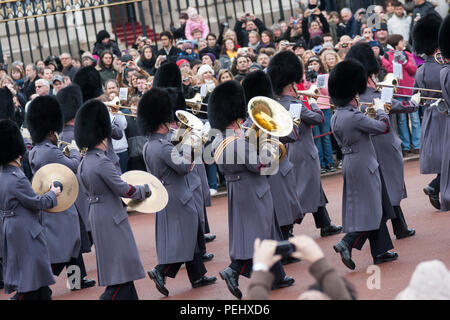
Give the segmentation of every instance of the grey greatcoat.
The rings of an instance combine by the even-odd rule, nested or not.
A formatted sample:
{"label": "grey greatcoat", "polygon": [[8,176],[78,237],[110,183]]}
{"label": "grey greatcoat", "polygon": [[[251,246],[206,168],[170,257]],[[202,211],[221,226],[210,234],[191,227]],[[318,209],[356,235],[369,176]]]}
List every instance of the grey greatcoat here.
{"label": "grey greatcoat", "polygon": [[194,188],[188,184],[188,176],[190,173],[190,160],[186,161],[171,142],[167,141],[167,136],[162,134],[150,134],[148,141],[144,146],[143,155],[147,170],[161,181],[167,190],[169,196],[169,200],[167,206],[156,214],[155,225],[156,249],[157,252],[158,264],[169,264],[183,262],[192,261],[196,247],[198,226],[199,219],[196,204],[192,190],[198,189],[201,190],[201,181],[197,183],[198,187]]}
{"label": "grey greatcoat", "polygon": [[202,188],[202,183],[200,175],[200,165],[196,164],[187,176],[187,180],[189,188],[193,195],[197,212],[201,223],[202,232],[205,233],[205,201]]}
{"label": "grey greatcoat", "polygon": [[440,192],[441,194],[441,211],[450,211],[450,69],[449,65],[445,65],[447,66],[441,70],[440,75],[441,87],[443,91],[443,98],[445,101],[445,106],[447,110],[445,127],[443,133],[443,150],[441,168]]}
{"label": "grey greatcoat", "polygon": [[298,138],[295,142],[288,144],[288,158],[293,163],[296,176],[298,197],[304,213],[317,212],[318,208],[326,205],[326,199],[321,186],[320,175],[320,162],[317,148],[314,142],[312,130],[312,126],[321,124],[324,120],[323,114],[315,104],[312,105],[310,110],[298,100],[291,96],[281,96],[278,102],[284,106],[288,111],[291,104],[302,104],[301,116],[301,123],[299,127],[294,127],[295,133]]}
{"label": "grey greatcoat", "polygon": [[[239,138],[227,146],[217,164],[220,170],[224,175],[227,182],[228,199],[229,252],[231,260],[245,260],[253,258],[254,242],[256,238],[281,240],[281,232],[275,216],[271,191],[267,176],[261,175],[261,169],[263,166],[260,162],[256,154],[256,148],[245,139]],[[212,152],[214,152],[223,138],[217,136],[213,142]],[[233,161],[224,161],[228,158]]]}
{"label": "grey greatcoat", "polygon": [[[65,211],[57,213],[50,213],[43,211],[41,212],[42,220],[42,225],[44,229],[44,233],[47,239],[51,262],[53,264],[69,262],[71,258],[76,258],[79,256],[81,243],[80,232],[80,225],[78,213],[74,204],[70,208]],[[42,143],[36,144],[29,154],[29,159],[30,165],[33,175],[42,167],[48,164],[57,163],[64,165],[76,173],[80,158],[80,153],[76,150],[70,150],[70,157],[66,157],[57,147],[48,140],[44,140]]]}
{"label": "grey greatcoat", "polygon": [[[74,205],[79,215],[80,221],[81,249],[83,253],[91,252],[91,242],[89,238],[88,232],[91,232],[91,227],[89,221],[89,204],[87,200],[86,192],[81,184],[79,184],[79,193]],[[65,142],[70,143],[75,140],[74,135],[74,125],[65,125],[63,130],[59,136],[60,140]],[[61,145],[60,148],[63,149],[65,145]]]}
{"label": "grey greatcoat", "polygon": [[331,128],[338,144],[341,148],[343,155],[343,175],[344,176],[342,214],[343,228],[345,233],[374,230],[379,229],[383,214],[382,195],[382,186],[379,171],[379,165],[373,144],[370,138],[370,134],[385,134],[389,129],[389,125],[388,116],[382,111],[377,111],[378,115],[377,119],[372,119],[366,116],[351,105],[347,105],[346,107],[338,108],[332,117],[331,122]]}
{"label": "grey greatcoat", "polygon": [[145,274],[130,224],[129,224],[127,211],[121,199],[123,197],[139,200],[145,199],[145,189],[141,186],[130,186],[120,178],[120,173],[104,152],[99,149],[90,149],[78,167],[77,177],[87,192],[89,204],[89,217],[92,229],[92,235],[96,252],[98,280],[100,286],[108,286],[121,284],[143,278]]}
{"label": "grey greatcoat", "polygon": [[[420,154],[420,170],[422,174],[441,173],[441,159],[444,151],[443,146],[445,138],[443,134],[446,120],[446,116],[438,111],[436,107],[429,107],[435,101],[431,100],[426,100],[421,126],[421,135],[420,139],[421,143]],[[423,65],[418,68],[415,77],[415,82],[414,86],[417,87],[441,90],[440,80],[438,75],[443,67],[443,65],[438,64],[432,56],[427,56]],[[421,91],[421,96],[441,98],[443,94],[427,91]]]}
{"label": "grey greatcoat", "polygon": [[[401,145],[401,141],[397,134],[394,130],[390,130],[385,134],[380,135],[378,134],[370,136],[375,150],[379,167],[383,177],[390,200],[392,206],[399,206],[402,199],[407,197],[406,189],[404,181],[404,164]],[[398,100],[392,99],[392,107],[388,119],[392,124],[394,114],[399,113],[412,112],[417,111],[417,107],[407,106],[403,106]],[[362,102],[371,102],[376,98],[380,98],[381,94],[379,91],[375,91],[373,88],[367,87],[366,91],[362,94],[359,95]],[[364,112],[368,105],[362,105],[361,111]]]}
{"label": "grey greatcoat", "polygon": [[57,204],[56,195],[51,191],[39,197],[34,192],[28,180],[21,169],[11,166],[2,166],[0,170],[0,218],[3,222],[3,238],[4,246],[2,250],[3,260],[4,289],[7,294],[16,291],[22,293],[36,290],[42,287],[51,285],[55,283],[50,264],[50,258],[46,238],[39,220],[39,210],[49,209]]}
{"label": "grey greatcoat", "polygon": [[212,204],[210,192],[207,175],[206,170],[204,163],[200,163],[195,166],[198,167],[198,171],[201,179],[202,186],[202,190],[204,198],[205,206],[209,208]]}

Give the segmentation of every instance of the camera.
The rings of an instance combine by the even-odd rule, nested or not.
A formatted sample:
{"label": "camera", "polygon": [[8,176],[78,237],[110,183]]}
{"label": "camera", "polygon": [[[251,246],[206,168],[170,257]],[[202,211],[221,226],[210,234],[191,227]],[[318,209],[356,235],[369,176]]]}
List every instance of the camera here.
{"label": "camera", "polygon": [[314,71],[312,66],[309,66],[307,71],[306,72],[305,77],[307,81],[311,82],[315,82],[317,78],[318,74],[316,71]]}
{"label": "camera", "polygon": [[275,253],[277,255],[281,255],[284,259],[284,257],[288,257],[296,250],[294,244],[293,244],[287,240],[283,241],[279,241],[277,245]]}
{"label": "camera", "polygon": [[229,23],[227,22],[223,22],[222,24],[224,28],[228,28],[229,27]]}

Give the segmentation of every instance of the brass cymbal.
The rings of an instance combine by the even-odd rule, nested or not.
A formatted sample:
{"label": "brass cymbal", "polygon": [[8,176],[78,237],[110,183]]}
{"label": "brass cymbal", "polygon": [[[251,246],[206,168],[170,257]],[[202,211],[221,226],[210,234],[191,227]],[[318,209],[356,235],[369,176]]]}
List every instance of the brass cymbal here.
{"label": "brass cymbal", "polygon": [[40,168],[33,177],[32,184],[33,189],[37,195],[42,195],[46,193],[50,190],[50,186],[52,182],[57,181],[61,183],[63,187],[61,193],[57,198],[57,206],[44,211],[54,213],[61,212],[66,210],[73,205],[77,198],[79,190],[79,186],[78,181],[74,173],[66,166],[56,163],[51,164],[48,164]]}
{"label": "brass cymbal", "polygon": [[148,184],[152,193],[150,197],[142,201],[136,201],[132,199],[128,198],[122,198],[122,201],[127,205],[129,209],[137,211],[143,213],[155,213],[160,211],[165,208],[168,202],[168,194],[166,189],[160,181],[153,175],[145,171],[135,170],[125,172],[121,177],[121,179],[131,185],[141,185]]}

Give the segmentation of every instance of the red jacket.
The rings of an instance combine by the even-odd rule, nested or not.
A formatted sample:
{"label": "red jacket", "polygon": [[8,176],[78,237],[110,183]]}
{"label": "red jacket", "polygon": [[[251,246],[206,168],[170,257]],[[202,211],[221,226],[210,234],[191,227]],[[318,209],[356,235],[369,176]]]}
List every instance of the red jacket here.
{"label": "red jacket", "polygon": [[[406,63],[402,65],[402,69],[403,79],[399,80],[399,85],[404,86],[413,87],[415,80],[415,76],[417,68],[413,55],[406,51],[402,51],[407,55],[407,59],[408,59]],[[394,51],[390,50],[382,57],[382,64],[388,73],[393,73],[393,65]],[[412,95],[412,90],[408,89],[398,88],[397,93],[400,94]],[[388,59],[385,58],[387,54]]]}

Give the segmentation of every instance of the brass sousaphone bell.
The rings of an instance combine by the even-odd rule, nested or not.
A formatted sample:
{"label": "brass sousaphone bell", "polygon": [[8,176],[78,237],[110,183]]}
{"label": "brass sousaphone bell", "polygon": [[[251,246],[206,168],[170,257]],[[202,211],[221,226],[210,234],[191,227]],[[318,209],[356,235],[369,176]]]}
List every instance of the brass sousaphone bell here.
{"label": "brass sousaphone bell", "polygon": [[136,211],[142,213],[155,213],[160,211],[164,209],[168,202],[168,193],[166,189],[161,182],[153,175],[147,172],[138,170],[132,170],[124,173],[121,177],[122,180],[131,185],[141,185],[148,184],[151,191],[151,196],[142,201],[138,201],[128,198],[122,198],[122,200],[127,206],[131,211]]}
{"label": "brass sousaphone bell", "polygon": [[41,196],[49,191],[52,182],[58,182],[62,184],[61,194],[57,198],[57,206],[44,211],[54,213],[65,211],[72,206],[78,197],[79,187],[78,181],[74,173],[67,166],[56,163],[51,164],[48,164],[40,168],[33,177],[32,182],[32,188],[37,195]]}
{"label": "brass sousaphone bell", "polygon": [[[293,121],[288,111],[280,104],[274,100],[263,96],[256,96],[249,101],[247,110],[250,117],[253,122],[253,127],[256,131],[257,136],[261,136],[260,131],[274,137],[283,137],[289,135],[293,129]],[[260,143],[264,144],[266,143],[278,147],[279,153],[279,161],[281,162],[286,155],[286,148],[282,143],[270,137],[268,138],[264,138]]]}

